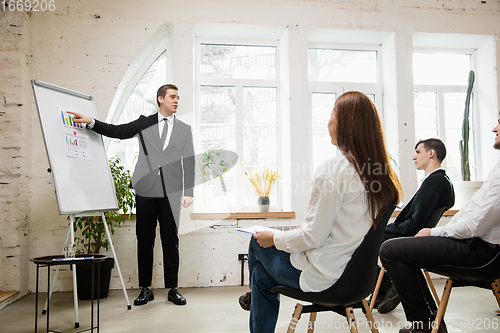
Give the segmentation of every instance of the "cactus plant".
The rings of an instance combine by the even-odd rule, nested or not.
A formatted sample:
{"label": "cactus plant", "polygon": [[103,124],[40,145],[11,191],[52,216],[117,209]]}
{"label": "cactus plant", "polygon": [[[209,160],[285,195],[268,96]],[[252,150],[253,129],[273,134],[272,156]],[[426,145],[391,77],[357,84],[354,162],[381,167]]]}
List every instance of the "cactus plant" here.
{"label": "cactus plant", "polygon": [[466,95],[465,107],[464,112],[462,126],[462,139],[459,143],[459,147],[461,156],[461,172],[463,181],[470,181],[470,176],[469,153],[469,139],[470,127],[469,122],[470,108],[470,104],[475,75],[473,69],[469,73],[467,94]]}

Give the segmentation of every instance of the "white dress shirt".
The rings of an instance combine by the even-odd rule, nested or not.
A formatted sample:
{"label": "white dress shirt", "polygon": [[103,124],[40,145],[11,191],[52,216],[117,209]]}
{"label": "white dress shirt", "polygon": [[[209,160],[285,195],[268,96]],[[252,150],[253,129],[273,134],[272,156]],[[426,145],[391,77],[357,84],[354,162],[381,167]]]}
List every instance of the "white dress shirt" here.
{"label": "white dress shirt", "polygon": [[[167,134],[163,150],[165,150],[169,143],[169,142],[172,132],[174,121],[174,115],[167,117],[166,118],[158,112],[158,126],[160,138],[163,131],[164,126],[166,120],[167,121],[168,123]],[[163,121],[164,117],[166,119],[165,121]]]}
{"label": "white dress shirt", "polygon": [[274,234],[275,247],[280,250],[291,253],[290,259],[293,266],[302,271],[299,282],[302,290],[308,292],[317,292],[327,289],[337,281],[342,274],[353,253],[360,244],[372,225],[372,221],[363,184],[355,169],[344,156],[341,154],[324,162],[317,168],[312,185],[311,195],[305,221],[299,229]]}
{"label": "white dress shirt", "polygon": [[483,185],[449,222],[444,226],[431,229],[431,236],[441,236],[459,239],[465,239],[478,237],[492,244],[500,244],[500,160],[490,172]]}

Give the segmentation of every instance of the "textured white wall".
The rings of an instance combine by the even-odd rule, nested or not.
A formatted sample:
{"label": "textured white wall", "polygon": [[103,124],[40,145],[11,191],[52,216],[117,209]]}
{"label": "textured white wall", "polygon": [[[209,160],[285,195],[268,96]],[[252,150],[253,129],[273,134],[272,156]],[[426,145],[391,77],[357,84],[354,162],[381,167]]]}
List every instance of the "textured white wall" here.
{"label": "textured white wall", "polygon": [[0,290],[26,290],[28,282],[27,278],[28,264],[28,227],[30,216],[31,136],[32,100],[29,81],[32,75],[32,26],[29,16],[25,13],[16,13],[0,17],[0,268]]}

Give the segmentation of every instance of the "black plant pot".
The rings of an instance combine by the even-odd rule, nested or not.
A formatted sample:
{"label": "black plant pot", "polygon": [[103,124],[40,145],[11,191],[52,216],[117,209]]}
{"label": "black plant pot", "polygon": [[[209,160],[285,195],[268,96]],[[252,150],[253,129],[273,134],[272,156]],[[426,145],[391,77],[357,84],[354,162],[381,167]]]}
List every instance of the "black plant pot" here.
{"label": "black plant pot", "polygon": [[[91,300],[92,298],[91,288],[92,288],[91,282],[92,272],[92,267],[84,265],[77,265],[76,268],[77,281],[78,295],[78,300]],[[100,299],[106,298],[108,295],[111,276],[111,272],[114,267],[114,258],[107,257],[104,261],[100,263]],[[95,273],[94,280],[94,299],[97,299],[98,295],[98,291],[97,288],[98,282],[97,278],[98,276],[97,272],[98,264],[94,264]]]}

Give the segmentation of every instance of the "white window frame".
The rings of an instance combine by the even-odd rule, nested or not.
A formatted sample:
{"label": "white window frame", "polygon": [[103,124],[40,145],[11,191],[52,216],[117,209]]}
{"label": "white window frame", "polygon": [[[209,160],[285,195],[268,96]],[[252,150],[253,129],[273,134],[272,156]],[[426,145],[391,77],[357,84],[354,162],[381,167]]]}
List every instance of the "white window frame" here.
{"label": "white window frame", "polygon": [[[437,110],[438,136],[445,144],[447,148],[447,156],[453,147],[448,147],[446,137],[446,131],[444,97],[444,93],[466,93],[468,85],[432,85],[414,84],[414,92],[435,92],[437,100],[436,103]],[[472,110],[471,111],[470,126],[474,139],[474,155],[469,157],[474,159],[473,167],[471,165],[471,180],[474,180],[478,178],[478,169],[477,162],[479,158],[477,150],[479,140],[475,124],[475,116],[476,104],[474,90],[471,103]],[[474,49],[450,49],[428,48],[414,48],[412,53],[456,54],[471,55],[471,70],[475,71],[476,53]],[[448,162],[446,158],[442,161],[442,166],[445,171],[448,167]],[[423,178],[423,173],[420,172],[419,178]]]}
{"label": "white window frame", "polygon": [[[244,189],[245,183],[249,180],[245,177],[242,155],[243,157],[244,147],[242,136],[237,133],[243,133],[244,127],[243,111],[244,88],[250,87],[261,88],[276,88],[277,128],[277,139],[278,143],[277,150],[277,163],[278,171],[283,175],[282,148],[280,81],[280,44],[278,40],[274,39],[260,39],[248,38],[244,39],[236,38],[220,38],[198,37],[195,44],[195,129],[196,133],[201,133],[201,125],[200,118],[201,112],[200,99],[202,86],[210,86],[235,87],[236,105],[236,152],[238,155],[238,163],[233,167],[237,169],[235,183],[236,191],[236,205],[227,209],[233,213],[235,208],[241,211],[258,211],[257,198],[254,206],[244,206]],[[215,44],[224,45],[276,47],[276,78],[267,80],[255,79],[211,78],[205,78],[201,77],[201,44]],[[282,211],[283,203],[282,185],[278,181],[277,188],[277,193],[279,204],[271,202],[270,211]],[[220,212],[221,207],[217,207],[213,209],[209,209],[195,205],[195,211],[200,212]],[[202,153],[200,137],[196,135],[195,140],[195,151]]]}
{"label": "white window frame", "polygon": [[[360,91],[368,95],[375,95],[375,104],[382,119],[383,116],[383,93],[382,70],[381,45],[357,44],[347,44],[310,42],[312,43],[308,43],[308,49],[323,49],[338,50],[361,51],[376,51],[377,55],[376,59],[377,65],[377,82],[373,83],[341,82],[309,81],[309,95],[311,111],[311,116],[309,119],[309,128],[313,129],[312,118],[312,95],[315,93],[336,94],[337,98],[345,92],[355,90]],[[310,142],[310,151],[313,152],[312,136]],[[311,166],[314,162],[313,153],[311,155]],[[315,169],[311,175],[311,179],[312,179]]]}

